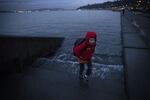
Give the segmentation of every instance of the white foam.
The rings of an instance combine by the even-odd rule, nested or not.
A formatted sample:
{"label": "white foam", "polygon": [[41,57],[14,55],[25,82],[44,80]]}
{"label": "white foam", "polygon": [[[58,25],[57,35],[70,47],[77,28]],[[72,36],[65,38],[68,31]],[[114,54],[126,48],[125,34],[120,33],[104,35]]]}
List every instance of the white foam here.
{"label": "white foam", "polygon": [[135,20],[134,22],[133,20],[132,24],[138,28],[140,27]]}
{"label": "white foam", "polygon": [[[92,77],[99,77],[101,79],[105,79],[109,77],[113,77],[112,75],[110,76],[111,73],[119,73],[117,72],[122,73],[123,69],[123,65],[109,65],[97,63],[92,63],[93,66]],[[73,61],[67,60],[66,61],[58,59],[51,59],[48,61],[55,61],[56,63],[60,63],[61,65],[63,64],[62,68],[63,67],[66,67],[64,68],[68,71],[67,72],[74,74],[78,74],[79,66],[78,68],[79,64],[77,61]]]}
{"label": "white foam", "polygon": [[62,57],[64,57],[68,54],[64,53],[60,55],[55,58],[58,59]]}

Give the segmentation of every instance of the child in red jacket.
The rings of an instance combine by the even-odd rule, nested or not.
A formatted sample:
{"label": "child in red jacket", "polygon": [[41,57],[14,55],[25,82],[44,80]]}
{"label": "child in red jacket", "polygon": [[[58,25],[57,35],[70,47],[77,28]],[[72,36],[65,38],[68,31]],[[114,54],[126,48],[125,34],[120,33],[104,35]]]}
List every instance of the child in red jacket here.
{"label": "child in red jacket", "polygon": [[[80,44],[80,45],[75,47],[74,50],[74,52],[78,59],[80,65],[79,78],[82,79],[83,79],[84,76],[88,82],[88,76],[90,76],[92,71],[92,64],[91,59],[93,55],[95,49],[96,43],[96,33],[94,32],[87,32],[86,36],[85,41]],[[88,68],[86,72],[86,75],[83,75],[84,68],[84,64],[87,64]]]}

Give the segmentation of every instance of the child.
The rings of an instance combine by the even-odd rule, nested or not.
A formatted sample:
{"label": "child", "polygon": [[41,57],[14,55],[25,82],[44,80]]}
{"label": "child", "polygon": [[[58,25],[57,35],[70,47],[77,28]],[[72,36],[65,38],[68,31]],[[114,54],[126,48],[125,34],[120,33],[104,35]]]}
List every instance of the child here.
{"label": "child", "polygon": [[[84,41],[79,45],[75,47],[74,48],[74,52],[78,59],[80,65],[79,78],[79,79],[83,79],[84,77],[88,82],[88,77],[91,75],[92,71],[92,64],[91,59],[93,55],[95,49],[96,43],[96,33],[94,32],[87,32],[85,39],[85,41]],[[83,75],[84,68],[84,64],[87,64],[88,68],[85,75]]]}

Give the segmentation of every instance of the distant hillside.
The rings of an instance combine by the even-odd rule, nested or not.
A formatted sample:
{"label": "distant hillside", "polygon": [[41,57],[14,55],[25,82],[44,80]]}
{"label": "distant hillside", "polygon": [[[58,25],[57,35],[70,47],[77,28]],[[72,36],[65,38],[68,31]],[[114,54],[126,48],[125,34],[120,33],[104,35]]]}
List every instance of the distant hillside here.
{"label": "distant hillside", "polygon": [[103,9],[110,8],[122,5],[124,4],[120,1],[115,1],[113,2],[107,2],[94,4],[90,4],[83,6],[82,6],[76,9]]}
{"label": "distant hillside", "polygon": [[86,9],[90,10],[93,9],[108,9],[118,11],[122,10],[123,7],[124,9],[124,7],[129,10],[136,11],[144,12],[146,13],[150,13],[150,4],[149,0],[115,0],[117,1],[109,2],[99,3],[95,4],[91,4],[79,7],[78,9],[77,7],[77,11],[79,9],[83,10]]}

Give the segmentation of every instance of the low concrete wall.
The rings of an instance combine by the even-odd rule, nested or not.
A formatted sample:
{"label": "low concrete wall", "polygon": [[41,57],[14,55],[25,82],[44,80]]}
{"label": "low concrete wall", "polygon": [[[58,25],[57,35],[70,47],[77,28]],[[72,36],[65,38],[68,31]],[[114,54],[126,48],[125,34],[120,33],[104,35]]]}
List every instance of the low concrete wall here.
{"label": "low concrete wall", "polygon": [[29,65],[35,60],[40,57],[46,56],[49,55],[49,56],[54,54],[56,50],[60,47],[64,39],[65,38],[58,38],[40,37],[21,37],[5,36],[1,36],[0,39],[0,71],[9,70],[7,69],[16,70],[20,70],[24,68],[25,66]]}

